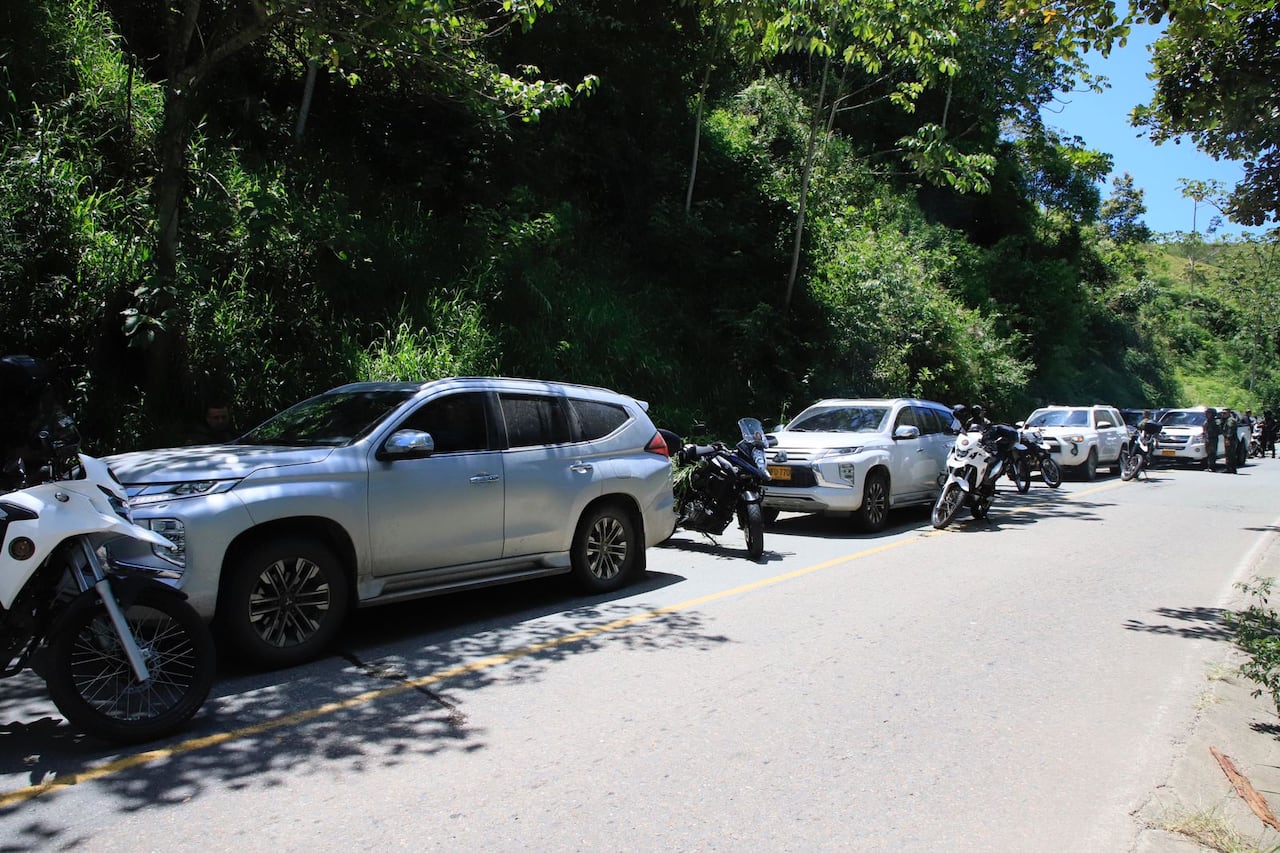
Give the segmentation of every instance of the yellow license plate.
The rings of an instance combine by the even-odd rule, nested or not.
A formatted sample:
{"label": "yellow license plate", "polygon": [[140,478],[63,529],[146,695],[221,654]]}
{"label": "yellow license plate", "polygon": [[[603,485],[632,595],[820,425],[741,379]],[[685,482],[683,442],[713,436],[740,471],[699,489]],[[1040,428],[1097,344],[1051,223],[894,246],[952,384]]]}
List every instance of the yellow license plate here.
{"label": "yellow license plate", "polygon": [[791,478],[791,470],[789,466],[771,465],[767,465],[767,471],[772,479],[780,481],[789,481]]}
{"label": "yellow license plate", "polygon": [[1175,456],[1177,451],[1169,449],[1160,450],[1160,454],[1164,456]]}

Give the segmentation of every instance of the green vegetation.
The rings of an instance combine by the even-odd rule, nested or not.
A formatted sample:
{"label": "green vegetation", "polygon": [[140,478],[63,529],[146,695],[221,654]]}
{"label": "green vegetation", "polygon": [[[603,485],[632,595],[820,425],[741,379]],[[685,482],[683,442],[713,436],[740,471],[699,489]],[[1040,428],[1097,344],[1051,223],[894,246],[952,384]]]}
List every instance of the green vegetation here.
{"label": "green vegetation", "polygon": [[478,6],[447,0],[336,0],[328,4],[189,2],[178,13],[157,0],[33,0],[0,10],[0,350],[48,357],[71,387],[72,405],[93,453],[164,444],[183,435],[207,398],[230,396],[242,425],[340,382],[494,372],[607,385],[649,401],[658,422],[685,433],[698,421],[723,437],[744,414],[780,420],[822,395],[918,394],[945,402],[980,401],[999,417],[1015,419],[1040,402],[1104,401],[1128,407],[1204,403],[1280,409],[1280,312],[1274,236],[1208,244],[1196,233],[1155,243],[1142,222],[1142,192],[1121,181],[1105,206],[1096,187],[1110,160],[1046,129],[1038,110],[1052,92],[1085,77],[1080,52],[1123,34],[1105,3],[1079,3],[1079,20],[1003,4],[780,2],[737,0],[586,0],[555,5],[539,0]]}

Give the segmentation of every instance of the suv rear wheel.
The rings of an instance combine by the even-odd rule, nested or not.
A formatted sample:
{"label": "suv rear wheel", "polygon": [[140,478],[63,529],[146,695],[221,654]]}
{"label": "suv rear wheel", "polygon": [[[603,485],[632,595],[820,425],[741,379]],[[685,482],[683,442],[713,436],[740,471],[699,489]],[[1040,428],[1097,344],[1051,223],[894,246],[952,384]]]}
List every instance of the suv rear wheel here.
{"label": "suv rear wheel", "polygon": [[345,620],[349,605],[349,585],[342,564],[329,548],[314,540],[299,536],[267,540],[248,549],[231,564],[219,599],[218,620],[226,639],[236,654],[248,663],[270,669],[293,666],[317,656],[332,640]]}
{"label": "suv rear wheel", "polygon": [[595,594],[615,591],[630,581],[635,573],[641,547],[634,522],[629,513],[617,503],[606,503],[589,509],[578,524],[571,550],[572,572],[577,583],[588,593]]}

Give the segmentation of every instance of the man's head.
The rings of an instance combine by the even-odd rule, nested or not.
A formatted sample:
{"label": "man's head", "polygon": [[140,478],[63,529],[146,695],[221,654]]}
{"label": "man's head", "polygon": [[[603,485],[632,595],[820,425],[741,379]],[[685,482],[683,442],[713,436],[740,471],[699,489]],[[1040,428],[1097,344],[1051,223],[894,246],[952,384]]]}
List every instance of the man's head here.
{"label": "man's head", "polygon": [[208,427],[214,430],[225,430],[230,428],[231,424],[229,405],[221,404],[210,404],[206,409],[205,419]]}

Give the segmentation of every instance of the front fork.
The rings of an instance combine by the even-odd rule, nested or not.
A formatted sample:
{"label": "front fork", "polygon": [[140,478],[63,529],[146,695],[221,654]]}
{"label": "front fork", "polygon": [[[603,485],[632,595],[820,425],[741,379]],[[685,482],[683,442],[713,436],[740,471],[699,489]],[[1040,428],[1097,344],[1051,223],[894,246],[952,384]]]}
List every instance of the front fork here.
{"label": "front fork", "polygon": [[141,683],[150,680],[150,674],[142,653],[117,601],[105,571],[97,554],[87,537],[81,537],[79,541],[82,552],[91,571],[94,582],[90,583],[83,572],[76,572],[77,581],[83,592],[91,588],[98,594],[111,621],[134,674]]}

